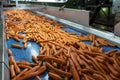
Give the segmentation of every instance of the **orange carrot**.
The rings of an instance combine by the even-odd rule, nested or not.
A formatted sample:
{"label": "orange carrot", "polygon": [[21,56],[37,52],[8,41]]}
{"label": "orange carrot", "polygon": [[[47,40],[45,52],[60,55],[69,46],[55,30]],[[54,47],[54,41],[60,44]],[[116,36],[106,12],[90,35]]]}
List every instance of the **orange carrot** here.
{"label": "orange carrot", "polygon": [[10,65],[14,63],[15,61],[13,56],[10,56],[9,59],[9,63]]}
{"label": "orange carrot", "polygon": [[54,80],[63,80],[61,79],[63,78],[58,75],[54,73],[50,72],[48,73],[49,77],[50,77]]}
{"label": "orange carrot", "polygon": [[33,68],[27,65],[22,64],[18,64],[18,67],[23,69],[27,68],[30,69]]}
{"label": "orange carrot", "polygon": [[15,48],[19,48],[20,49],[24,47],[17,44],[12,44],[12,47]]}
{"label": "orange carrot", "polygon": [[41,66],[43,67],[40,67],[37,71],[28,73],[23,76],[17,79],[19,80],[23,80],[36,76],[41,74],[45,72],[46,71],[46,67],[45,66]]}
{"label": "orange carrot", "polygon": [[14,36],[13,35],[13,39],[19,42],[20,42],[20,39],[18,37]]}
{"label": "orange carrot", "polygon": [[24,74],[28,69],[27,68],[23,70],[19,73],[19,74],[12,79],[13,80],[18,80],[18,78]]}
{"label": "orange carrot", "polygon": [[20,73],[20,69],[16,63],[17,62],[12,63],[14,64],[14,66],[16,74]]}
{"label": "orange carrot", "polygon": [[69,57],[70,66],[73,77],[73,80],[80,80],[79,74],[78,73],[71,59]]}
{"label": "orange carrot", "polygon": [[57,63],[64,65],[66,65],[66,61],[62,59],[59,59],[51,56],[47,56],[42,59],[46,61],[51,61],[51,60]]}
{"label": "orange carrot", "polygon": [[8,50],[8,55],[11,56],[12,54],[12,52],[9,48]]}
{"label": "orange carrot", "polygon": [[55,68],[50,64],[46,62],[46,66],[50,69],[57,73],[61,75],[64,75],[68,77],[71,77],[71,73],[70,72],[66,72],[59,69]]}
{"label": "orange carrot", "polygon": [[32,56],[33,61],[37,64],[39,63],[37,58],[33,55]]}
{"label": "orange carrot", "polygon": [[24,74],[28,74],[34,72],[40,68],[40,66],[36,66],[32,68],[24,73]]}
{"label": "orange carrot", "polygon": [[42,79],[38,76],[36,76],[36,80],[40,80]]}
{"label": "orange carrot", "polygon": [[10,73],[12,78],[14,78],[16,75],[14,69],[14,65],[10,65]]}

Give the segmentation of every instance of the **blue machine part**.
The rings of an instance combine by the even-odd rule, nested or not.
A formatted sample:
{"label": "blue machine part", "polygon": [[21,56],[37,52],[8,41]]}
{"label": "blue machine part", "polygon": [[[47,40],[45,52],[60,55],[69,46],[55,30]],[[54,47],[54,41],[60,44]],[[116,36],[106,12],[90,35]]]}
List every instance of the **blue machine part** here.
{"label": "blue machine part", "polygon": [[[22,49],[12,48],[11,46],[12,44],[16,44],[23,45],[22,40],[21,38],[21,42],[18,42],[11,38],[12,39],[10,39],[6,41],[7,45],[6,44],[7,48],[7,49],[11,49],[13,51],[13,55],[15,59],[16,62],[17,60],[17,62],[21,60],[27,61],[28,62],[33,63],[32,59],[32,55],[37,56],[39,53],[40,49],[40,45],[39,45],[34,42],[27,42],[27,46],[28,45],[26,49]],[[73,32],[77,34],[78,36],[80,32],[80,31],[75,30],[71,28],[65,27],[67,28],[61,28],[64,30],[68,32]],[[108,51],[114,49],[118,49],[116,50],[120,51],[120,48],[116,47],[105,46],[101,47],[105,50],[103,51]],[[44,80],[49,80],[49,75],[48,77],[47,71],[41,75],[40,76],[41,79]],[[89,41],[82,41],[88,44],[91,44],[91,42]],[[26,79],[29,80],[35,80],[34,76],[33,78]],[[84,32],[83,31],[82,35],[86,35],[88,33]]]}

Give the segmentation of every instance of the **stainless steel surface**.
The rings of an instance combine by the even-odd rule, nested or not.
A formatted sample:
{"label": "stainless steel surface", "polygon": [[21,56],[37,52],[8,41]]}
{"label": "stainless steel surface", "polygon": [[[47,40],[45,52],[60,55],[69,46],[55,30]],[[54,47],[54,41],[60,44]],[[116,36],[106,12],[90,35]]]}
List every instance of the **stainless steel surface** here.
{"label": "stainless steel surface", "polygon": [[120,48],[120,37],[114,35],[114,33],[109,32],[105,31],[101,31],[93,28],[91,27],[84,26],[70,21],[59,18],[45,13],[37,11],[34,11],[37,13],[45,16],[52,19],[60,22],[68,25],[75,29],[82,31],[84,31],[90,33],[91,33],[97,36],[105,39],[114,43],[116,43]]}
{"label": "stainless steel surface", "polygon": [[43,9],[43,6],[39,6],[39,9],[38,10],[45,13],[55,16],[59,18],[65,19],[73,22],[87,26],[89,26],[89,11],[84,10],[80,10],[72,9],[64,8],[63,10],[59,10],[59,7],[53,7],[47,6],[47,9]]}

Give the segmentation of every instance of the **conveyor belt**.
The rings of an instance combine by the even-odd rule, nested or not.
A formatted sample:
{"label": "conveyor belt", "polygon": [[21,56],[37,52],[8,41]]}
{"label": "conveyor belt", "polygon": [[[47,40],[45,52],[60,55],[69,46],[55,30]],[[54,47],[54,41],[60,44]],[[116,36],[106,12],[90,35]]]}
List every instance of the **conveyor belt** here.
{"label": "conveyor belt", "polygon": [[[13,55],[15,59],[17,62],[21,60],[24,60],[28,62],[33,63],[32,61],[32,57],[30,56],[35,55],[36,57],[39,53],[39,48],[41,47],[34,42],[26,42],[28,43],[28,47],[25,49],[19,49],[13,48],[12,49],[11,44],[15,43],[16,44],[23,45],[22,42],[16,42],[14,39],[10,39],[6,41],[6,43],[7,49],[11,49],[13,51]],[[79,29],[77,32],[77,30],[73,28],[68,26],[69,25],[66,25],[67,27],[61,29],[68,31],[66,32],[73,32],[77,34],[81,33],[80,32]],[[105,52],[113,49],[118,49],[116,50],[120,51],[120,48],[118,47],[102,46],[104,47],[102,47]],[[49,78],[47,74],[47,72],[43,73],[45,74],[40,75],[41,79],[44,80],[49,80]],[[89,33],[82,31],[81,30],[82,34],[82,35],[86,35]],[[88,44],[91,44],[91,42],[89,41],[82,41]],[[27,79],[30,80],[36,80],[33,78],[29,78],[31,79]],[[20,40],[22,41],[22,39]]]}
{"label": "conveyor belt", "polygon": [[[25,60],[25,61],[33,63],[32,60],[32,55],[33,55],[37,56],[39,53],[39,49],[41,47],[34,42],[28,42],[28,47],[25,49],[19,49],[13,48],[12,49],[11,44],[15,43],[16,44],[22,45],[22,42],[16,42],[15,40],[11,39],[7,41],[7,48],[12,50],[13,51],[13,55],[16,61]],[[120,50],[120,48],[118,47],[103,46],[102,49],[103,47],[104,51],[108,51],[114,49],[118,50],[119,52]],[[62,29],[65,30],[68,32],[73,32],[77,34],[78,34],[81,32],[68,27]],[[40,75],[41,79],[44,80],[49,80],[49,78],[47,74],[47,72],[42,75]],[[88,44],[91,44],[91,42],[89,41],[82,41]],[[85,35],[88,33],[84,32],[81,34]],[[30,80],[36,80],[33,78],[29,78],[31,79],[27,79]]]}

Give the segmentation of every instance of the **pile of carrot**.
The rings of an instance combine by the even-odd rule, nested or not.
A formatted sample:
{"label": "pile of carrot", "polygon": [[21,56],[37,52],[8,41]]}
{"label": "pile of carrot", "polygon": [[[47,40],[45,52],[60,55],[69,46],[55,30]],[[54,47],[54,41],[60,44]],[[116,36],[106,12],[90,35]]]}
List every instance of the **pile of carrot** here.
{"label": "pile of carrot", "polygon": [[[106,40],[96,37],[95,35],[89,34],[85,36],[81,35],[76,35],[73,33],[69,33],[65,32],[67,31],[61,30],[62,25],[43,16],[34,15],[34,14],[26,10],[8,10],[3,13],[7,16],[5,18],[6,22],[5,26],[6,30],[6,38],[8,39],[12,38],[18,42],[22,41],[24,45],[22,46],[15,44],[10,45],[14,48],[19,48],[19,49],[23,48],[27,48],[27,41],[33,41],[35,42],[41,46],[40,51],[38,56],[32,56],[32,58],[35,63],[31,63],[23,61],[16,62],[14,59],[13,55],[12,57],[12,52],[9,48],[8,53],[9,53],[10,71],[12,80],[23,80],[27,79],[31,77],[36,77],[36,80],[40,80],[40,79],[39,75],[45,72],[47,68],[49,69],[48,74],[51,79],[56,80],[97,80],[95,79],[102,80],[119,80],[120,76],[120,64],[119,60],[120,60],[119,52],[116,50],[112,50],[107,52],[103,52],[103,49],[97,46],[116,46],[116,45],[106,41]],[[86,44],[82,42],[84,40],[89,40],[93,42],[92,45]]]}

